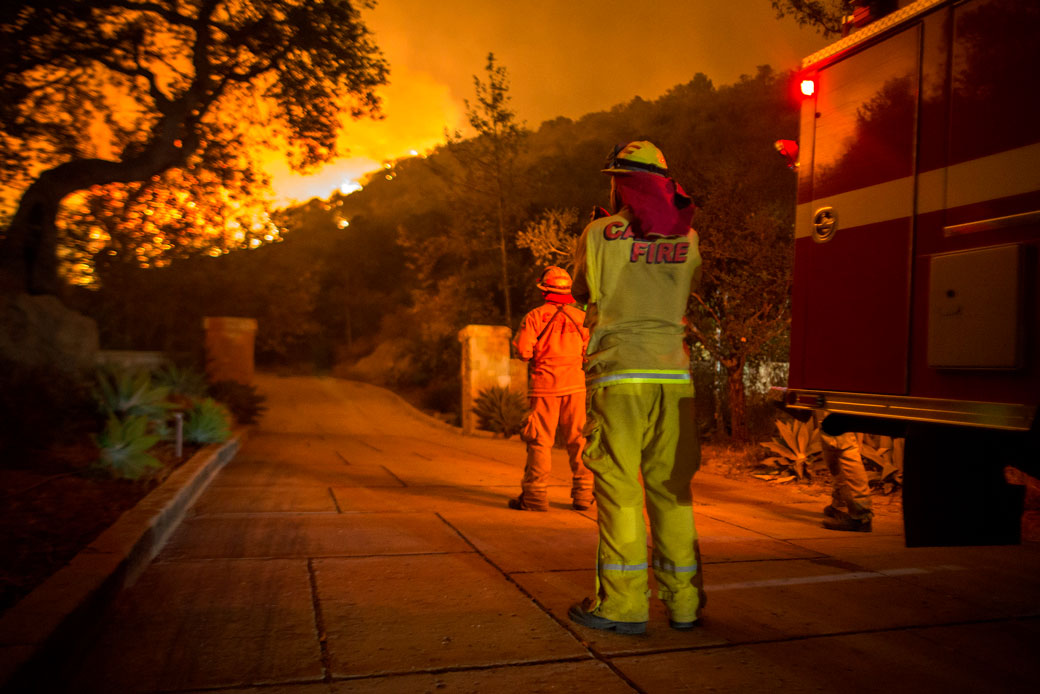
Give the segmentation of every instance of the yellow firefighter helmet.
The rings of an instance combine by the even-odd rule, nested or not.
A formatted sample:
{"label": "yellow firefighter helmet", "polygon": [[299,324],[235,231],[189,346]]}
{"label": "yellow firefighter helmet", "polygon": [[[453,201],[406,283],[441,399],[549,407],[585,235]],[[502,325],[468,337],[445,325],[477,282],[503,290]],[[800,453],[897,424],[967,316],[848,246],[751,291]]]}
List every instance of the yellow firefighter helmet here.
{"label": "yellow firefighter helmet", "polygon": [[563,268],[556,266],[549,266],[543,272],[537,285],[540,290],[547,292],[565,294],[570,292],[572,284],[572,279],[568,272]]}
{"label": "yellow firefighter helmet", "polygon": [[664,176],[668,176],[667,165],[662,152],[652,143],[648,141],[634,141],[623,147],[619,145],[615,147],[608,160],[606,166],[602,171],[609,174],[628,174],[636,172],[647,172]]}

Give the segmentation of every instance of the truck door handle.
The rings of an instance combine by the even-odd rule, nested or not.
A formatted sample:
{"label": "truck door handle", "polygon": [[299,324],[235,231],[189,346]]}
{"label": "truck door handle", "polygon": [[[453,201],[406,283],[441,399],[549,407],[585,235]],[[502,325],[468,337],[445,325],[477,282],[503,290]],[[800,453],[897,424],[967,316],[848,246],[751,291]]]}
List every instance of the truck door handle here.
{"label": "truck door handle", "polygon": [[831,239],[836,232],[838,220],[836,211],[831,207],[821,207],[814,213],[813,222],[813,230],[812,235],[815,241],[819,243],[825,242]]}

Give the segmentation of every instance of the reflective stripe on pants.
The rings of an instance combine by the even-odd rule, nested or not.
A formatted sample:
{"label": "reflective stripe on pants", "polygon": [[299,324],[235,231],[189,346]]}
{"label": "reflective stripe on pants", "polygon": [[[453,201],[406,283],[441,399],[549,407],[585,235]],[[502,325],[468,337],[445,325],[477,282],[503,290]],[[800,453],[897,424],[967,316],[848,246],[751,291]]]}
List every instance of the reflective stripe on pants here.
{"label": "reflective stripe on pants", "polygon": [[625,383],[589,390],[586,434],[585,463],[594,472],[599,530],[595,614],[616,621],[647,621],[649,612],[646,528],[643,512],[644,498],[653,542],[653,569],[660,596],[675,621],[696,621],[704,601],[690,485],[700,462],[692,384],[668,385],[645,383]]}

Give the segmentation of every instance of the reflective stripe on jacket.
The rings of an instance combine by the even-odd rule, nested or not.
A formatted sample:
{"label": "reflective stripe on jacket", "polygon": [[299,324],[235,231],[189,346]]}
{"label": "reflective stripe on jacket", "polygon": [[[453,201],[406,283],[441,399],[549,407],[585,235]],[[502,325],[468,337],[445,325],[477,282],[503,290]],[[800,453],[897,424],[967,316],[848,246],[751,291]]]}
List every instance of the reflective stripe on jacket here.
{"label": "reflective stripe on jacket", "polygon": [[575,306],[546,303],[525,315],[513,343],[521,358],[529,362],[529,396],[564,395],[585,391],[585,377],[582,368],[583,358],[589,337],[589,332],[583,325],[586,313]]}
{"label": "reflective stripe on jacket", "polygon": [[595,220],[585,228],[578,245],[575,260],[574,296],[589,303],[585,324],[590,330],[586,367],[587,386],[591,388],[618,383],[673,383],[690,381],[689,357],[685,348],[683,319],[690,293],[699,279],[701,261],[696,233],[692,228],[685,236],[641,239],[631,230],[628,209],[623,209],[619,214]]}

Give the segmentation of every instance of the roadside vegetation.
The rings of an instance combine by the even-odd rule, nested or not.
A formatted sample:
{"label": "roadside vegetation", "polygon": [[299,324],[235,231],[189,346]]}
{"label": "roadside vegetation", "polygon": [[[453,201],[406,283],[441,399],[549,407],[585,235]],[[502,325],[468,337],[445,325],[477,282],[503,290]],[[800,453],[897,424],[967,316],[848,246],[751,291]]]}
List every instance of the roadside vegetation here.
{"label": "roadside vegetation", "polygon": [[50,417],[41,417],[32,404],[53,387],[53,373],[23,374],[17,392],[4,392],[0,417],[15,434],[7,437],[0,477],[0,611],[8,608],[72,557],[205,445],[227,441],[234,427],[251,424],[263,413],[263,398],[253,387],[221,382],[209,384],[199,370],[167,364],[157,370],[110,365],[97,369],[89,379],[63,381],[67,393],[52,400],[60,405]]}

